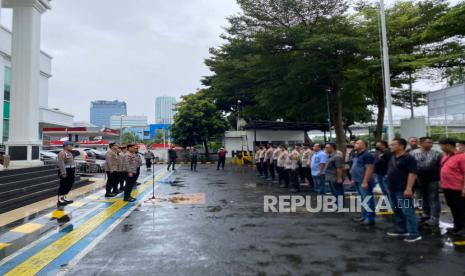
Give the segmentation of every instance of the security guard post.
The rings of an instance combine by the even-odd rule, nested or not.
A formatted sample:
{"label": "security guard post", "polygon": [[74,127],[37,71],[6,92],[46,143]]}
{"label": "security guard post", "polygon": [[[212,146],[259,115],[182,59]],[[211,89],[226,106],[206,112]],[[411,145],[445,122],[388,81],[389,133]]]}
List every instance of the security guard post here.
{"label": "security guard post", "polygon": [[75,166],[74,157],[72,153],[73,146],[72,142],[65,141],[63,145],[63,150],[58,155],[58,161],[59,175],[60,183],[58,191],[58,198],[57,207],[64,206],[74,202],[71,200],[67,200],[66,196],[70,191],[74,183],[75,177]]}

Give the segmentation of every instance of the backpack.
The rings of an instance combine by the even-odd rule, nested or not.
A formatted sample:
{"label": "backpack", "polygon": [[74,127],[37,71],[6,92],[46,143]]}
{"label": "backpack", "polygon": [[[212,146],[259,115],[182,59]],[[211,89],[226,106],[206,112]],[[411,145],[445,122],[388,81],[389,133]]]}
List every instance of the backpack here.
{"label": "backpack", "polygon": [[227,153],[223,150],[220,150],[218,154],[219,157],[221,158],[225,158],[226,154]]}

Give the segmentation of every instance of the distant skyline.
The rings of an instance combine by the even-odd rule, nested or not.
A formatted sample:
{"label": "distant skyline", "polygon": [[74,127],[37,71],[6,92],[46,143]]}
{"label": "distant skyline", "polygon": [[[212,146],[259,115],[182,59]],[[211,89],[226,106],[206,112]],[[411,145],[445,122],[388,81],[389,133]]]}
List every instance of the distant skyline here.
{"label": "distant skyline", "polygon": [[[138,0],[136,4],[121,0],[81,0],[77,1],[51,1],[52,9],[42,15],[42,49],[53,56],[52,65],[53,76],[50,80],[49,93],[49,104],[51,108],[57,108],[75,115],[75,121],[90,121],[89,114],[90,102],[96,100],[118,100],[127,102],[129,115],[147,115],[150,122],[154,122],[154,103],[157,96],[173,96],[178,99],[183,95],[195,92],[201,87],[200,78],[211,74],[204,64],[204,59],[209,57],[209,48],[219,46],[222,42],[220,36],[227,25],[227,17],[240,11],[235,0],[188,0],[166,1]],[[2,9],[2,22],[7,28],[11,28],[11,9]]]}

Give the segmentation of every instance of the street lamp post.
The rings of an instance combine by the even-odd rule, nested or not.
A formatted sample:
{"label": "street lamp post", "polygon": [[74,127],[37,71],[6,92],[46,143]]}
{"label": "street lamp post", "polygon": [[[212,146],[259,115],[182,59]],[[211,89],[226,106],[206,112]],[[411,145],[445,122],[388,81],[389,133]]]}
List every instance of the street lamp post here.
{"label": "street lamp post", "polygon": [[331,91],[332,90],[328,89],[326,94],[327,100],[327,110],[329,130],[329,140],[331,143],[332,135],[332,126],[331,121],[330,104],[330,95]]}
{"label": "street lamp post", "polygon": [[380,0],[380,10],[381,24],[383,56],[384,75],[385,89],[385,95],[388,119],[388,140],[391,141],[395,138],[394,133],[393,119],[392,110],[392,98],[391,89],[390,74],[389,53],[387,37],[386,18],[385,13],[384,0]]}
{"label": "street lamp post", "polygon": [[119,142],[120,146],[122,144],[123,128],[123,117],[125,117],[124,115],[120,115],[120,133]]}

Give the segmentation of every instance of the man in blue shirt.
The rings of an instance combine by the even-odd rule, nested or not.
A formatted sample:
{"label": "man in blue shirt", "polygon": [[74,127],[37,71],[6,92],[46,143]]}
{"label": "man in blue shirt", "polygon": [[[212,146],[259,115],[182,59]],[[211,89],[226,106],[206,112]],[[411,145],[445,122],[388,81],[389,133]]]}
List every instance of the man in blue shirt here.
{"label": "man in blue shirt", "polygon": [[327,162],[327,154],[323,151],[321,149],[321,145],[316,143],[313,147],[314,153],[311,160],[311,172],[315,187],[316,192],[320,194],[321,195],[325,195],[325,178],[324,169]]}
{"label": "man in blue shirt", "polygon": [[373,190],[375,186],[375,183],[373,178],[374,168],[374,162],[375,160],[373,155],[367,151],[368,145],[366,141],[362,140],[358,140],[355,144],[354,150],[356,151],[353,160],[353,164],[351,170],[352,180],[359,195],[360,195],[362,203],[368,196],[369,198],[367,204],[369,209],[367,209],[362,206],[362,212],[361,217],[357,220],[363,225],[374,225],[375,221],[375,203],[373,194]]}

